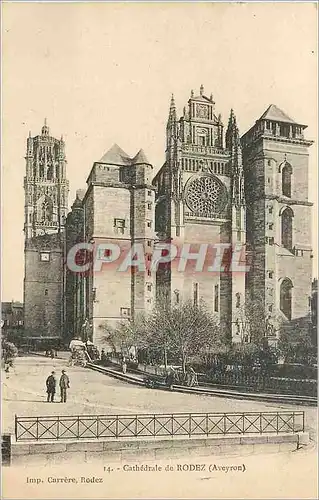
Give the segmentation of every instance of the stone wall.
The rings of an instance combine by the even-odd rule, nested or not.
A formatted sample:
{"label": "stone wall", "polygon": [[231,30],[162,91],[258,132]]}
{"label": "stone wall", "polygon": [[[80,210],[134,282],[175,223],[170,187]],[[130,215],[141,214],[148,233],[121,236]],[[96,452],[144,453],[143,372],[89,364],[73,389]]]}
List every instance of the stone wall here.
{"label": "stone wall", "polygon": [[142,438],[138,439],[110,441],[105,440],[44,442],[34,443],[13,443],[12,448],[12,465],[22,465],[26,463],[35,465],[47,463],[52,465],[73,459],[83,462],[90,463],[91,461],[102,460],[110,462],[138,462],[142,460],[151,461],[162,459],[189,457],[203,457],[223,455],[227,456],[238,455],[242,456],[260,453],[273,453],[293,451],[297,449],[300,443],[307,444],[309,437],[307,433],[297,434],[230,436],[226,436],[209,438],[203,437],[194,438],[158,439],[147,440]]}
{"label": "stone wall", "polygon": [[[25,256],[24,305],[24,323],[27,336],[55,336],[60,337],[62,333],[63,293],[63,234],[60,243],[58,235],[56,235],[39,236],[26,241]],[[41,253],[49,254],[49,261],[41,261]]]}

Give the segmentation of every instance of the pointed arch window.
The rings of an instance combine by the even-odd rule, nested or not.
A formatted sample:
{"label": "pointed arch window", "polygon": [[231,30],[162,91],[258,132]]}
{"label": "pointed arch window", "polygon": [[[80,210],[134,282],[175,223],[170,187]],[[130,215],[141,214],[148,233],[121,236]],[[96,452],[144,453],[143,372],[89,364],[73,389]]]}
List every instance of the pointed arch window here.
{"label": "pointed arch window", "polygon": [[53,178],[53,167],[51,164],[48,168],[47,173],[47,178],[48,180],[52,180]]}
{"label": "pointed arch window", "polygon": [[285,315],[288,320],[291,320],[292,316],[292,292],[293,286],[292,282],[289,278],[285,278],[282,282],[280,286],[280,309],[284,315]]}
{"label": "pointed arch window", "polygon": [[294,214],[292,208],[288,207],[282,212],[281,217],[281,242],[283,247],[291,251],[292,249],[292,231],[293,227],[292,226],[292,222]]}
{"label": "pointed arch window", "polygon": [[291,165],[287,164],[283,167],[282,172],[282,194],[287,197],[291,198],[291,185],[292,169]]}

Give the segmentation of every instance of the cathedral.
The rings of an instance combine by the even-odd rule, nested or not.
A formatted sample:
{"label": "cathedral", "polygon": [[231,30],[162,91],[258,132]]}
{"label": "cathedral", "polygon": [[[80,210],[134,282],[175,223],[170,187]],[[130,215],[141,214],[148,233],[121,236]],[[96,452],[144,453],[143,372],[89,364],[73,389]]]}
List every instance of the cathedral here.
{"label": "cathedral", "polygon": [[[25,327],[27,336],[61,338],[66,342],[75,336],[93,340],[96,345],[106,348],[106,333],[112,330],[120,321],[134,319],[139,312],[150,310],[163,292],[174,305],[184,300],[205,304],[226,331],[230,342],[250,342],[244,327],[246,302],[258,298],[270,322],[280,320],[293,329],[309,330],[312,274],[311,225],[311,203],[308,199],[308,149],[313,142],[304,138],[305,125],[296,122],[275,105],[271,105],[244,135],[240,136],[235,113],[231,110],[226,128],[215,106],[213,95],[207,96],[202,85],[198,94],[192,91],[180,117],[172,95],[167,123],[165,162],[155,175],[153,166],[141,148],[132,158],[116,144],[93,164],[87,179],[87,189],[79,190],[68,214],[68,187],[64,141],[51,137],[45,122],[41,135],[27,139],[25,190],[25,278],[24,283]],[[120,249],[120,254],[139,244],[144,248],[146,262],[150,262],[157,246],[165,242],[198,254],[200,245],[212,246],[217,259],[218,248],[228,248],[239,252],[244,263],[250,260],[246,272],[232,272],[227,263],[214,268],[212,272],[199,272],[194,265],[181,272],[173,262],[154,270],[150,264],[142,271],[133,266],[121,273],[115,265],[95,267],[92,262],[95,250],[103,253],[103,261],[109,255],[109,243]],[[76,256],[80,272],[75,272],[67,266],[67,257],[76,246],[80,249]]]}

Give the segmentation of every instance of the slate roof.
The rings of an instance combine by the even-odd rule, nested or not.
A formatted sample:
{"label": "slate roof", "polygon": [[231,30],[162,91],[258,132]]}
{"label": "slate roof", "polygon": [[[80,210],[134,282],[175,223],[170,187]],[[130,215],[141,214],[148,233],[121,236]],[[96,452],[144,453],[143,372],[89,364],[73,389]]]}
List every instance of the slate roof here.
{"label": "slate roof", "polygon": [[150,164],[143,150],[144,149],[140,149],[134,158],[130,158],[128,154],[121,149],[117,144],[114,144],[103,156],[97,163],[109,164],[113,165],[126,166],[138,164]]}
{"label": "slate roof", "polygon": [[140,149],[138,153],[136,155],[131,161],[132,161],[132,164],[149,164],[149,162],[147,158],[143,149]]}
{"label": "slate roof", "polygon": [[114,144],[103,156],[99,161],[98,163],[112,164],[119,165],[123,165],[130,164],[131,160],[127,153],[126,153],[116,144]]}
{"label": "slate roof", "polygon": [[290,117],[274,104],[271,104],[266,110],[260,118],[261,119],[265,119],[282,122],[286,123],[297,124],[294,120],[290,118]]}

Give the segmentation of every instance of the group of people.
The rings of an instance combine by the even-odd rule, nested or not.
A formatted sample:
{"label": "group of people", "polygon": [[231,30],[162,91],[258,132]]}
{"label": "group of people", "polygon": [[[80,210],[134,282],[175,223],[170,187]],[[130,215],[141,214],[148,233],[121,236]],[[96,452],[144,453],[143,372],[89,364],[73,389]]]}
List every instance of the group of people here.
{"label": "group of people", "polygon": [[174,384],[178,384],[185,385],[189,387],[197,386],[198,382],[197,375],[195,371],[191,366],[187,366],[185,373],[180,370],[175,370],[172,366],[166,376],[166,385],[171,388]]}
{"label": "group of people", "polygon": [[[56,375],[53,370],[46,380],[47,398],[47,402],[54,402],[54,398],[56,393],[57,385],[57,379]],[[67,391],[70,387],[70,381],[68,376],[63,369],[59,380],[60,394],[61,399],[60,402],[65,403],[67,399]]]}
{"label": "group of people", "polygon": [[51,349],[46,349],[45,354],[46,357],[51,357],[51,359],[55,359],[53,358],[57,357],[57,349],[49,348]]}
{"label": "group of people", "polygon": [[74,338],[70,343],[69,348],[71,352],[70,358],[67,366],[71,366],[78,365],[84,367],[89,362],[99,361],[101,357],[99,351],[95,345],[90,341],[83,342],[78,338]]}

